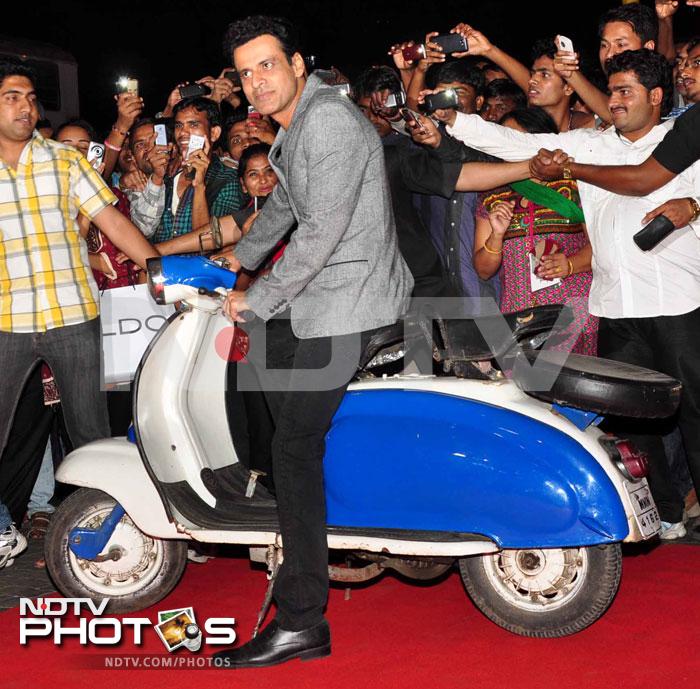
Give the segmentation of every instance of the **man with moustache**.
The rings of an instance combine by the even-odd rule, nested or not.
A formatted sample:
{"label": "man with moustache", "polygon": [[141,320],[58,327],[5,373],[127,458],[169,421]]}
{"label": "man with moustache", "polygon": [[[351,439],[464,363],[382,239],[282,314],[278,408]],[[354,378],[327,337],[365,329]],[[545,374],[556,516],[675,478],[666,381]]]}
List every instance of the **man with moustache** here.
{"label": "man with moustache", "polygon": [[[60,393],[66,426],[74,448],[110,435],[105,396],[100,390],[99,295],[88,260],[87,247],[80,234],[77,219],[79,213],[87,217],[122,251],[144,268],[147,258],[158,255],[135,226],[112,205],[117,199],[81,153],[69,146],[44,138],[35,128],[39,118],[34,72],[23,64],[0,62],[0,367],[3,377],[3,393],[0,397],[0,454],[6,445],[22,389],[40,360],[51,366]],[[0,569],[8,565],[26,546],[26,541],[13,525],[6,506],[0,502]],[[13,477],[6,477],[6,485],[12,483]]]}
{"label": "man with moustache", "polygon": [[[284,252],[266,277],[258,280],[246,291],[230,292],[224,310],[233,320],[244,321],[251,310],[258,318],[248,325],[252,345],[248,357],[262,381],[275,424],[272,452],[273,472],[284,558],[272,591],[278,608],[277,617],[254,639],[240,648],[216,653],[217,663],[227,668],[271,666],[295,658],[318,658],[330,654],[330,631],[323,614],[328,592],[328,564],[323,467],[326,434],[373,329],[395,322],[407,307],[414,282],[398,248],[380,138],[352,101],[314,75],[307,78],[294,27],[285,20],[256,15],[233,23],[226,32],[225,46],[239,74],[245,95],[257,111],[272,118],[281,126],[268,158],[280,180],[247,235],[237,244],[231,267],[255,270],[296,221],[297,225]],[[283,390],[274,393],[266,385],[265,358],[269,367],[290,369]],[[256,328],[267,327],[267,353],[256,351]]]}
{"label": "man with moustache", "polygon": [[[631,238],[666,199],[686,199],[686,208],[700,195],[700,175],[696,164],[653,193],[641,198],[621,196],[580,181],[579,190],[593,252],[593,279],[589,300],[589,312],[600,317],[599,356],[659,370],[684,382],[679,422],[696,486],[700,476],[700,439],[696,431],[700,424],[700,356],[686,345],[700,334],[700,244],[698,223],[686,223],[652,252],[642,252]],[[471,146],[509,160],[533,157],[540,148],[565,150],[576,162],[574,171],[564,166],[563,175],[586,179],[585,163],[620,163],[635,164],[646,160],[665,136],[671,123],[660,125],[662,106],[671,86],[670,67],[663,56],[648,49],[621,52],[608,61],[609,108],[615,125],[607,131],[581,130],[559,134],[525,134],[485,122],[477,117],[458,114],[449,124],[448,132]],[[679,538],[686,534],[682,520],[683,502],[672,484],[660,437],[636,428],[628,434],[650,457],[650,484],[663,521],[661,539]],[[676,122],[688,116],[694,108]]]}

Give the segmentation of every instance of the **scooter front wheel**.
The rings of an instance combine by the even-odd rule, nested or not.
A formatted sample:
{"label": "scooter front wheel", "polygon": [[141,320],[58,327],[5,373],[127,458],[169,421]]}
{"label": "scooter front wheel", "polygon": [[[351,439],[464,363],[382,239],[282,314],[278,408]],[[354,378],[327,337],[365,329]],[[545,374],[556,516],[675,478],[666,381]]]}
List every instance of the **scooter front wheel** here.
{"label": "scooter front wheel", "polygon": [[473,602],[488,618],[500,626],[519,635],[543,638],[561,637],[578,632],[595,622],[609,607],[618,589],[621,573],[621,549],[619,544],[575,548],[504,550],[494,554],[462,558],[459,563],[462,580]]}
{"label": "scooter front wheel", "polygon": [[107,611],[114,613],[133,612],[149,607],[164,598],[177,584],[187,563],[187,541],[153,539],[142,532],[126,514],[119,521],[101,556],[93,560],[81,559],[69,548],[68,539],[71,530],[77,527],[98,528],[115,506],[116,501],[104,492],[94,489],[81,488],[60,504],[51,521],[45,540],[45,559],[49,573],[60,592],[68,597],[110,598]]}

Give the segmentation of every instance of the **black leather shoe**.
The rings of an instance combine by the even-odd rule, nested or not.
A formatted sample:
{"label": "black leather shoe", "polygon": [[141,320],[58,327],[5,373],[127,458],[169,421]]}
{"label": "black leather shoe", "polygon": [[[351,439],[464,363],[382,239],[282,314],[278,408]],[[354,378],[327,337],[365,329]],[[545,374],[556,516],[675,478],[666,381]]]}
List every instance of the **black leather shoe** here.
{"label": "black leather shoe", "polygon": [[325,619],[313,627],[299,631],[288,631],[280,628],[277,622],[273,620],[259,635],[239,648],[214,653],[215,667],[228,668],[265,667],[285,662],[294,659],[309,660],[330,655],[331,650],[329,625]]}

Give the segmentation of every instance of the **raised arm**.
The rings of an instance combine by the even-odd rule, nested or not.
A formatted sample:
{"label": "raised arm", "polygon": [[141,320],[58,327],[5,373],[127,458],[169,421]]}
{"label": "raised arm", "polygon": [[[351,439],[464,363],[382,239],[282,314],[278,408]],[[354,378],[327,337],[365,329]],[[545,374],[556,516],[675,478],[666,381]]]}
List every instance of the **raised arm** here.
{"label": "raised arm", "polygon": [[457,58],[469,56],[482,56],[490,60],[508,74],[511,79],[525,92],[527,92],[530,78],[530,70],[517,60],[490,42],[486,36],[466,23],[461,23],[452,29],[450,33],[458,33],[464,36],[468,42],[468,52],[453,54]]}

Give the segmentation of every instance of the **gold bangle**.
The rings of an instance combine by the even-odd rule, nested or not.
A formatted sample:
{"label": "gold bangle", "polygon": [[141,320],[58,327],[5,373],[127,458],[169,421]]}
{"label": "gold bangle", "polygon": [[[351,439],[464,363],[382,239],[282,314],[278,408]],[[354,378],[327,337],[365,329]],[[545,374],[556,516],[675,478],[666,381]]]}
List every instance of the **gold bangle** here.
{"label": "gold bangle", "polygon": [[574,267],[572,261],[569,259],[567,259],[567,262],[569,267],[569,271],[566,277],[570,277],[573,273],[574,271]]}
{"label": "gold bangle", "polygon": [[495,250],[491,249],[487,246],[487,242],[485,240],[483,247],[486,252],[494,255],[498,255],[502,254],[502,248],[499,250]]}

